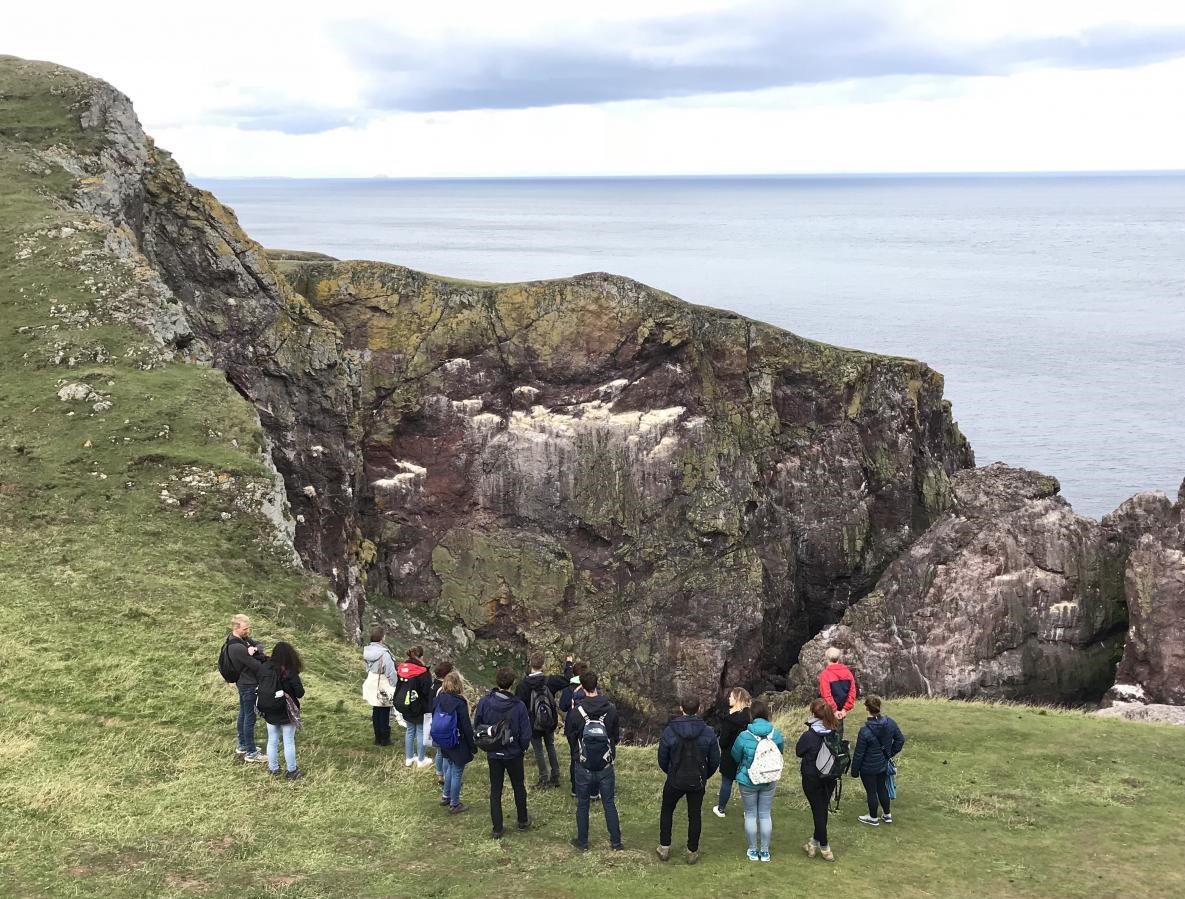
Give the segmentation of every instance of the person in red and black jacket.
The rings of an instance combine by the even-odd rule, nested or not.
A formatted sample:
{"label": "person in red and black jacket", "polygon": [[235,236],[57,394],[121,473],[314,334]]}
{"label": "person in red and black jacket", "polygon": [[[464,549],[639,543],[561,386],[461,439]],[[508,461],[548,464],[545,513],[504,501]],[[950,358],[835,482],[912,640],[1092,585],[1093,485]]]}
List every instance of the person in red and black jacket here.
{"label": "person in red and black jacket", "polygon": [[857,698],[857,686],[853,673],[841,660],[841,651],[835,647],[829,647],[826,652],[827,664],[819,676],[818,682],[820,695],[836,713],[839,725],[837,732],[843,737],[843,720],[855,705]]}
{"label": "person in red and black jacket", "polygon": [[396,667],[397,681],[393,708],[402,715],[406,723],[405,742],[405,766],[410,767],[417,764],[421,767],[433,766],[434,762],[426,758],[424,740],[424,717],[431,709],[432,689],[432,678],[422,659],[424,651],[422,646],[417,645],[408,649],[408,658]]}

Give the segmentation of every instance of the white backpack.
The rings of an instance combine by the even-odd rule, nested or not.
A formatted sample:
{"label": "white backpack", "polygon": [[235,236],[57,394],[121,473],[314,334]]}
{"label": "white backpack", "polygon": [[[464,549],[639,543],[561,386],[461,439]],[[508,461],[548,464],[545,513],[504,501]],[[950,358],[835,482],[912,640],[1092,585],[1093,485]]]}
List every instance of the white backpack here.
{"label": "white backpack", "polygon": [[748,769],[748,779],[755,785],[774,783],[780,779],[783,769],[783,755],[773,740],[769,736],[759,737],[752,761]]}

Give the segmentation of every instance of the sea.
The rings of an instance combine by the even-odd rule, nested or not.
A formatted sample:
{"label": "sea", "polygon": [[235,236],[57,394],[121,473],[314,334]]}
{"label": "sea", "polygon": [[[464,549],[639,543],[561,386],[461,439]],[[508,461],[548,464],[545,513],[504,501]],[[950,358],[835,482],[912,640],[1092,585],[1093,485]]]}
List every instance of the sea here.
{"label": "sea", "polygon": [[249,234],[268,247],[321,251],[340,258],[381,260],[458,278],[519,282],[601,270],[626,275],[698,304],[725,308],[825,342],[923,360],[945,376],[946,394],[982,465],[999,460],[1055,475],[1076,511],[1098,518],[1138,491],[1159,489],[1174,496],[1185,475],[1185,174],[506,179],[502,180],[374,180],[194,179],[234,208]]}

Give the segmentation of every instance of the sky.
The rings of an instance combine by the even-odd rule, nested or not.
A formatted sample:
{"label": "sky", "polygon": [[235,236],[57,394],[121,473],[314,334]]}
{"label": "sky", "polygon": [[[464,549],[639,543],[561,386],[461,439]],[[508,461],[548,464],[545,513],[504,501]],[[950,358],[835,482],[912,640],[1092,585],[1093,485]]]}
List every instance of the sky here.
{"label": "sky", "polygon": [[113,0],[97,15],[93,0],[55,0],[5,12],[0,52],[55,61],[106,79],[133,98],[145,129],[196,177],[477,177],[798,173],[1160,170],[1185,168],[1185,2],[1177,0],[601,0],[590,5],[538,0],[435,0],[431,4],[403,0],[146,2]]}

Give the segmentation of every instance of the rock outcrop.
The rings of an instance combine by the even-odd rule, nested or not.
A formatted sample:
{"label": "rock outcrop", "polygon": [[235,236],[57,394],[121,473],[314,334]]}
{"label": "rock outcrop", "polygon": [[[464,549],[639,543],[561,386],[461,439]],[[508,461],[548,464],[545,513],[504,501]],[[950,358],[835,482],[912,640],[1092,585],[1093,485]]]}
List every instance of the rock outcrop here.
{"label": "rock outcrop", "polygon": [[1058,494],[1059,485],[1053,477],[997,464],[953,476],[954,506],[886,570],[873,592],[849,609],[840,624],[826,628],[804,648],[790,681],[809,693],[828,644],[844,649],[866,692],[942,695],[950,697],[1020,698],[1060,702],[1099,698],[1110,684],[1123,643],[1125,622],[1124,563],[1129,543],[1114,529],[1076,514]]}

